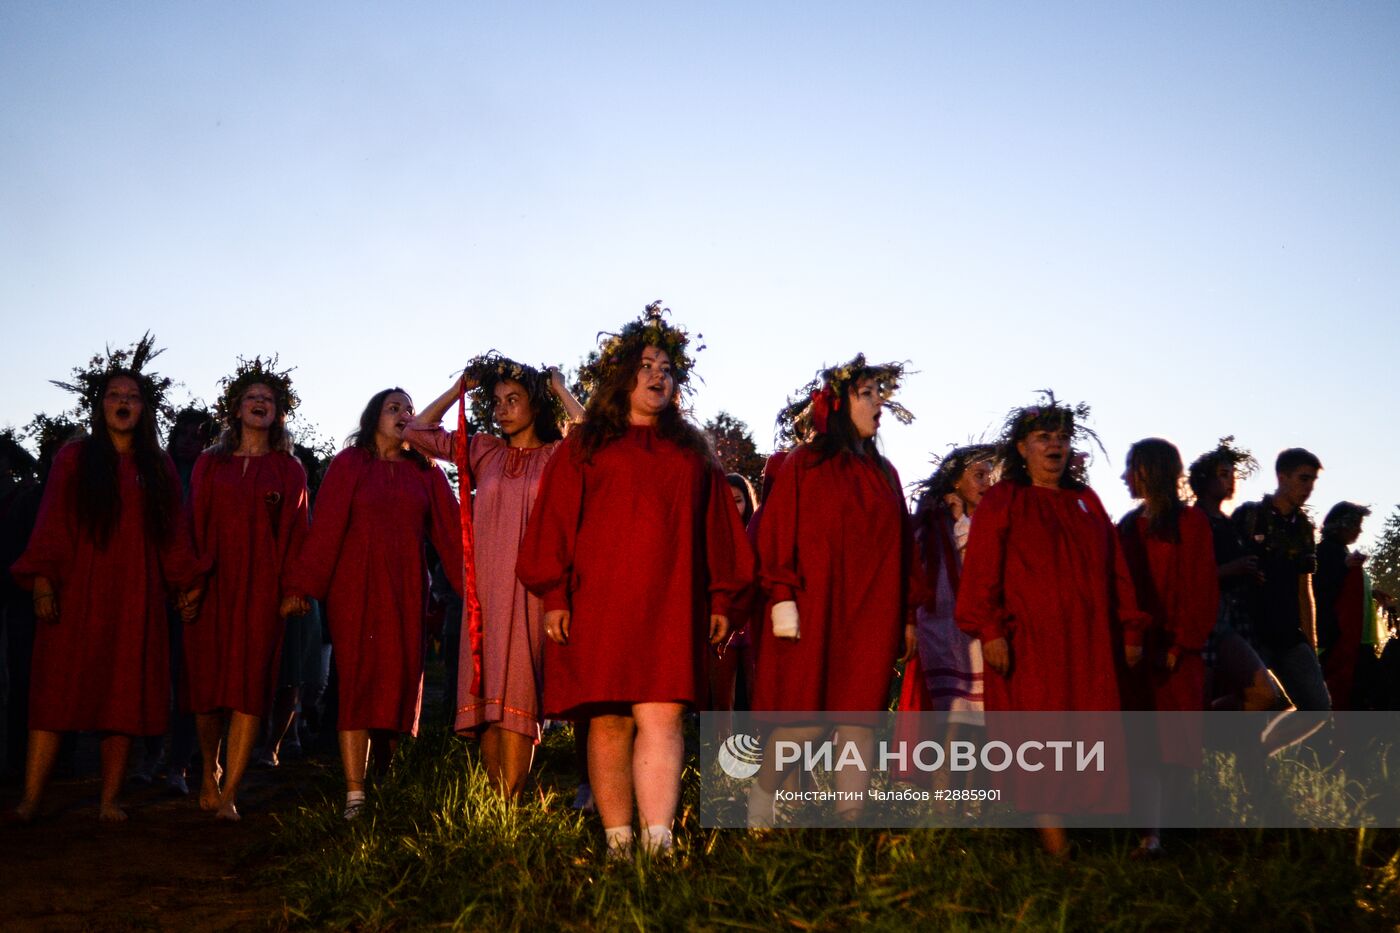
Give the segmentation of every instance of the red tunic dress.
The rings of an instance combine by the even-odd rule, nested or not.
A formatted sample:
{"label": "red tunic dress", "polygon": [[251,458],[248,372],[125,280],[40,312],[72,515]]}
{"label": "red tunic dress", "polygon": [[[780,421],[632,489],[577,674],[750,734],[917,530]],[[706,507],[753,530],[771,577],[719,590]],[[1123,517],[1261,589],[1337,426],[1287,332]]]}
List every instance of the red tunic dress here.
{"label": "red tunic dress", "polygon": [[708,650],[708,614],[729,614],[731,602],[752,579],[753,557],[722,471],[648,427],[634,426],[583,464],[578,456],[577,433],[567,438],[547,466],[521,548],[517,569],[522,584],[542,598],[545,610],[571,609],[569,644],[546,643],[544,663],[544,714],[553,718],[587,718],[600,705],[666,701],[694,705],[705,689],[702,651]]}
{"label": "red tunic dress", "polygon": [[335,456],[319,490],[309,536],[287,586],[287,592],[324,599],[339,679],[339,730],[416,731],[421,700],[424,664],[427,581],[425,542],[431,541],[454,588],[460,592],[461,543],[458,504],[442,471],[407,459],[383,460],[364,450],[352,447]]}
{"label": "red tunic dress", "polygon": [[132,455],[118,456],[120,508],[113,532],[105,546],[98,547],[89,533],[79,527],[76,512],[76,474],[82,442],[64,446],[55,457],[32,536],[23,554],[11,571],[22,587],[32,589],[35,577],[46,577],[55,587],[59,610],[58,623],[36,625],[31,678],[30,729],[56,732],[90,730],[133,735],[161,735],[168,727],[170,691],[169,634],[166,611],[168,588],[184,590],[193,584],[202,572],[189,541],[189,529],[179,497],[180,483],[173,462],[164,458],[174,495],[169,508],[178,521],[169,541],[159,546],[148,533],[144,513],[144,495]]}
{"label": "red tunic dress", "polygon": [[801,637],[796,641],[776,638],[766,617],[755,627],[759,643],[753,709],[763,711],[875,711],[885,709],[895,663],[903,648],[903,626],[913,618],[909,583],[911,548],[907,512],[893,466],[845,451],[820,463],[817,451],[804,446],[793,452],[782,466],[768,499],[759,533],[761,575],[770,605],[792,599],[797,605]]}
{"label": "red tunic dress", "polygon": [[[1007,637],[1011,652],[1011,669],[1005,677],[988,668],[983,672],[987,711],[1109,711],[1121,709],[1119,681],[1124,640],[1139,642],[1145,617],[1138,611],[1132,581],[1113,525],[1094,491],[1038,487],[1003,480],[986,493],[973,520],[954,615],[960,627],[984,643]],[[1120,732],[1109,728],[1106,734],[1084,732],[1083,741],[1109,740],[1106,771],[1067,775],[1057,780],[1010,770],[996,775],[1013,805],[1026,812],[1067,813],[1080,811],[1121,812],[1127,808],[1127,785]],[[988,716],[988,736],[1015,744],[1028,739],[1044,740],[1048,725]]]}
{"label": "red tunic dress", "polygon": [[195,463],[192,480],[193,531],[197,550],[211,569],[197,620],[184,633],[186,703],[192,712],[205,713],[225,708],[257,716],[266,716],[277,676],[285,625],[278,613],[290,562],[300,551],[307,533],[308,502],[305,471],[299,461],[288,453],[275,452],[255,457],[239,457],[227,453],[205,452]]}

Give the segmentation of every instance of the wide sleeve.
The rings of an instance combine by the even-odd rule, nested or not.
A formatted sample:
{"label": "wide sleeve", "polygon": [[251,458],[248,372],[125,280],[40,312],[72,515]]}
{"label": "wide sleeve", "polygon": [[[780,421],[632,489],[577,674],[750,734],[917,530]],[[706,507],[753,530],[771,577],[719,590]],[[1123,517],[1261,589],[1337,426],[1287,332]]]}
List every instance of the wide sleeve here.
{"label": "wide sleeve", "polygon": [[281,562],[280,576],[282,596],[296,595],[289,587],[289,577],[294,564],[305,547],[309,531],[309,496],[305,469],[296,457],[288,457],[282,476],[282,496],[283,506],[279,514],[279,525],[277,532]]}
{"label": "wide sleeve", "polygon": [[800,475],[799,461],[803,455],[798,451],[787,457],[781,467],[763,507],[763,515],[758,534],[758,551],[762,584],[772,603],[777,603],[795,600],[797,592],[803,588],[803,578],[800,571],[797,529]]}
{"label": "wide sleeve", "polygon": [[196,548],[191,531],[191,516],[181,497],[181,481],[173,461],[167,454],[162,465],[168,476],[169,501],[167,505],[168,513],[174,517],[169,533],[159,547],[160,563],[163,578],[168,588],[180,590],[189,589],[209,571],[210,561],[202,560]]}
{"label": "wide sleeve", "polygon": [[978,507],[972,524],[961,574],[955,608],[955,620],[962,631],[987,643],[1008,636],[1015,623],[1005,607],[1004,578],[1008,536],[1010,531],[1010,510],[1015,491],[1014,486],[1009,480],[996,485],[986,493]]}
{"label": "wide sleeve", "polygon": [[80,444],[74,443],[61,448],[54,459],[39,507],[35,524],[24,551],[10,569],[13,578],[23,589],[32,589],[36,577],[44,577],[57,588],[68,577],[77,546],[78,535],[73,490]]}
{"label": "wide sleeve", "polygon": [[731,617],[735,609],[743,610],[738,600],[753,581],[755,569],[753,552],[730,493],[726,477],[716,465],[707,470],[709,481],[706,512],[706,541],[710,613]]}
{"label": "wide sleeve", "polygon": [[215,455],[207,452],[197,457],[191,477],[188,507],[191,534],[196,551],[212,571],[217,557],[212,553],[210,539],[210,525],[213,507],[213,484],[210,478],[211,465]]}
{"label": "wide sleeve", "polygon": [[441,425],[441,421],[419,427],[409,426],[405,428],[404,437],[411,447],[426,457],[441,460],[451,461],[455,459],[458,432],[447,432]]}
{"label": "wide sleeve", "polygon": [[463,544],[459,501],[454,495],[445,475],[441,469],[434,466],[427,471],[430,502],[430,509],[428,533],[429,539],[439,556],[443,571],[454,591],[460,595],[463,591],[462,575],[463,557]]}
{"label": "wide sleeve", "polygon": [[529,517],[517,560],[517,576],[523,585],[542,600],[545,612],[570,608],[569,581],[572,574],[585,488],[583,467],[577,458],[575,436],[571,435],[550,459],[544,470],[537,499]]}
{"label": "wide sleeve", "polygon": [[1181,563],[1178,584],[1179,612],[1167,620],[1175,644],[1188,651],[1197,652],[1202,651],[1216,622],[1219,599],[1219,587],[1214,556],[1213,537],[1209,521],[1203,513],[1193,507],[1182,510],[1179,527]]}
{"label": "wide sleeve", "polygon": [[316,507],[312,516],[309,532],[300,553],[293,558],[291,571],[284,583],[284,593],[324,599],[329,588],[349,524],[354,494],[359,477],[365,466],[365,452],[355,449],[340,452],[333,460],[318,491]]}

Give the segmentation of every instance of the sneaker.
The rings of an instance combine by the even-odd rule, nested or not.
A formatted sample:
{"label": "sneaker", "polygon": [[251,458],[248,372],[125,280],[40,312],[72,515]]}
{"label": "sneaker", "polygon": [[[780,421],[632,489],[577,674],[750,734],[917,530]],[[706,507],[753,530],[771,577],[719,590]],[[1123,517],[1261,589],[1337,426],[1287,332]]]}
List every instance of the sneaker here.
{"label": "sneaker", "polygon": [[176,796],[188,796],[190,792],[187,781],[186,776],[183,772],[172,770],[168,776],[166,784],[168,792]]}
{"label": "sneaker", "polygon": [[596,806],[590,784],[587,781],[579,785],[576,795],[571,805],[573,809],[578,810],[584,813],[596,813]]}

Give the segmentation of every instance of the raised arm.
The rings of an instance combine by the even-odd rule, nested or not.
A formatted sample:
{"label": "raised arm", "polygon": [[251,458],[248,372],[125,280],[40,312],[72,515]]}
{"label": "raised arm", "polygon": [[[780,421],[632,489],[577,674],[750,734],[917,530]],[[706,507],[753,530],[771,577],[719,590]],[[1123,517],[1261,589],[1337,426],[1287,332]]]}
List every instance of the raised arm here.
{"label": "raised arm", "polygon": [[561,372],[557,367],[548,367],[551,389],[561,402],[570,425],[581,423],[584,419],[585,413],[585,408],[571,393]]}

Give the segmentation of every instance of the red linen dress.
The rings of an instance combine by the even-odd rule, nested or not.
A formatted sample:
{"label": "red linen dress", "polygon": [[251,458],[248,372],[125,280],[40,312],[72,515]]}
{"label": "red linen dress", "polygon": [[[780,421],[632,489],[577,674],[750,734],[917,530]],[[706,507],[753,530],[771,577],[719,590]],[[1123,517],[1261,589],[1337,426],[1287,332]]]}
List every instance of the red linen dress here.
{"label": "red linen dress", "polygon": [[[1139,643],[1145,618],[1137,608],[1132,581],[1120,548],[1116,530],[1093,490],[1038,487],[1003,479],[985,494],[973,520],[954,614],[959,626],[984,644],[1005,636],[1011,647],[1011,668],[1005,677],[988,668],[983,672],[987,711],[1111,711],[1121,709],[1119,682],[1124,640]],[[997,774],[1010,802],[1020,810],[1040,813],[1123,812],[1128,804],[1121,730],[1109,729],[1106,734],[1082,734],[1086,742],[1108,739],[1106,770],[1051,779],[1012,770]],[[1014,744],[1027,739],[1043,740],[1050,725],[988,717],[988,736]],[[1054,722],[1075,723],[1074,717],[1062,717]]]}
{"label": "red linen dress", "polygon": [[308,525],[308,497],[304,467],[295,457],[282,451],[249,458],[219,452],[206,452],[194,463],[191,502],[196,549],[211,568],[198,618],[184,632],[186,699],[190,711],[204,713],[225,708],[261,717],[267,715],[278,672],[285,625],[279,614],[286,572],[305,541]]}
{"label": "red linen dress", "polygon": [[634,426],[583,464],[573,433],[550,461],[522,543],[517,568],[520,580],[543,600],[545,610],[571,609],[568,645],[546,644],[544,667],[544,714],[553,718],[588,718],[600,705],[669,702],[694,705],[706,692],[702,652],[708,650],[709,614],[729,615],[731,602],[752,579],[753,557],[722,471],[714,464],[643,426]]}
{"label": "red linen dress", "polygon": [[290,593],[324,599],[340,686],[338,728],[344,732],[365,729],[416,732],[422,693],[427,587],[426,542],[431,541],[454,588],[460,591],[461,542],[457,502],[443,472],[434,466],[425,468],[409,459],[383,460],[362,449],[350,448],[335,456],[319,490],[310,533],[287,587]]}
{"label": "red linen dress", "polygon": [[54,732],[88,730],[134,735],[161,735],[168,728],[170,691],[169,632],[166,612],[169,590],[184,590],[195,583],[202,572],[189,539],[188,524],[179,498],[180,482],[172,461],[163,458],[174,495],[169,508],[178,521],[168,542],[157,544],[146,528],[143,492],[133,455],[118,456],[120,509],[110,540],[101,548],[78,523],[76,511],[76,475],[82,441],[64,446],[55,457],[34,530],[25,551],[11,569],[19,585],[32,590],[35,577],[46,577],[55,587],[60,617],[55,624],[36,624],[31,676],[30,729]]}
{"label": "red linen dress", "polygon": [[[479,432],[470,436],[469,461],[474,489],[472,515],[475,532],[476,578],[482,613],[482,696],[472,695],[473,648],[469,637],[463,637],[459,651],[455,730],[468,731],[491,723],[538,740],[540,736],[542,666],[545,639],[542,602],[524,588],[515,574],[519,547],[548,462],[561,441],[534,448],[510,447],[503,439]],[[405,437],[421,454],[453,461],[459,434],[436,427],[406,430]]]}
{"label": "red linen dress", "polygon": [[878,711],[886,708],[894,665],[903,648],[903,626],[912,619],[909,580],[912,550],[906,506],[892,465],[845,451],[823,461],[811,446],[796,449],[783,463],[766,504],[759,536],[761,574],[769,605],[792,599],[797,603],[800,639],[777,639],[766,616],[756,630],[759,641],[753,708],[760,711]]}

